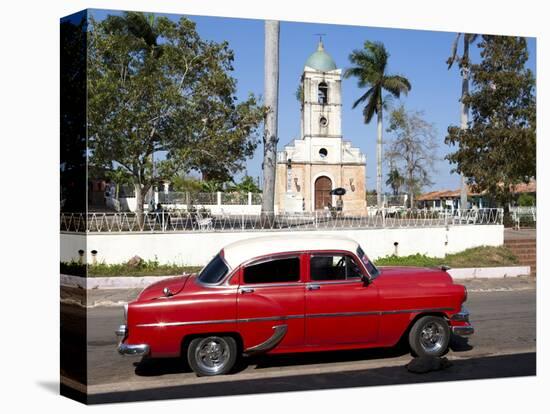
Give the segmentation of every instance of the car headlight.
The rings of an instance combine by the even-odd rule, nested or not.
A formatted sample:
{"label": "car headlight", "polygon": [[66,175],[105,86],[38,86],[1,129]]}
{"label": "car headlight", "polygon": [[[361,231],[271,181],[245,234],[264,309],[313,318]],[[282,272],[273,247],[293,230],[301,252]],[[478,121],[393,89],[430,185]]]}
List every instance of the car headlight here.
{"label": "car headlight", "polygon": [[124,304],[124,319],[125,323],[127,323],[128,313],[128,304],[126,304],[128,303]]}

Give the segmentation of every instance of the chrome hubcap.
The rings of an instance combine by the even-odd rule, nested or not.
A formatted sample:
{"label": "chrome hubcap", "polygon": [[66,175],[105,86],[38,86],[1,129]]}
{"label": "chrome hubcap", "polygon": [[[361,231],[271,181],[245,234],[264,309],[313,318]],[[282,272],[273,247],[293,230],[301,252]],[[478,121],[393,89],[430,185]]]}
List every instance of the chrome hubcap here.
{"label": "chrome hubcap", "polygon": [[443,343],[445,338],[445,333],[443,327],[439,324],[434,322],[430,322],[424,326],[420,334],[420,343],[422,347],[426,352],[430,353],[434,353],[438,351],[443,347]]}
{"label": "chrome hubcap", "polygon": [[207,337],[200,342],[196,348],[195,355],[195,359],[198,365],[205,371],[211,373],[216,373],[222,370],[225,366],[230,356],[229,346],[225,340],[219,337]]}

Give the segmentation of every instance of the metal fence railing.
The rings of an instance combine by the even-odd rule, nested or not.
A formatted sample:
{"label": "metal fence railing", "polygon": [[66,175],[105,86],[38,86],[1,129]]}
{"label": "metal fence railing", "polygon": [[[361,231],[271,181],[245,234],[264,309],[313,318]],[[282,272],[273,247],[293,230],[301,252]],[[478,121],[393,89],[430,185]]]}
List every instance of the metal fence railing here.
{"label": "metal fence railing", "polygon": [[374,213],[341,214],[333,212],[321,212],[297,214],[284,214],[272,216],[250,215],[211,215],[204,211],[188,212],[175,212],[143,213],[139,215],[135,213],[61,213],[60,230],[64,232],[97,232],[101,233],[120,232],[177,232],[242,231],[253,231],[272,230],[276,231],[303,230],[325,230],[379,228],[406,228],[475,225],[494,225],[503,223],[503,209],[480,209],[445,211],[421,210],[407,210],[392,214],[387,210],[381,210]]}
{"label": "metal fence railing", "polygon": [[256,205],[260,205],[262,201],[262,193],[234,192],[158,192],[158,201],[163,204],[177,204],[212,205],[245,205],[249,204]]}

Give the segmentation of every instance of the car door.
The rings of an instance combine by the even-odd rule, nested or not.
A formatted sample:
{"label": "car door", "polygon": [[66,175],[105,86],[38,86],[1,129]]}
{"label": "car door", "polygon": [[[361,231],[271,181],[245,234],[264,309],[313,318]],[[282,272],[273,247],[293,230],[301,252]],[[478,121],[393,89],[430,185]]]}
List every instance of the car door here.
{"label": "car door", "polygon": [[348,252],[335,251],[331,252],[313,252],[306,257],[308,276],[305,294],[306,318],[306,344],[310,346],[317,346],[374,343],[378,338],[379,314],[378,309],[379,303],[378,290],[374,285],[365,283],[362,279],[365,270],[355,256]]}
{"label": "car door", "polygon": [[304,297],[304,284],[305,264],[300,253],[265,257],[251,262],[241,267],[240,282],[238,291],[237,304],[238,327],[243,339],[245,352],[260,351],[268,351],[276,347],[280,349],[304,346],[304,314],[305,310]]}

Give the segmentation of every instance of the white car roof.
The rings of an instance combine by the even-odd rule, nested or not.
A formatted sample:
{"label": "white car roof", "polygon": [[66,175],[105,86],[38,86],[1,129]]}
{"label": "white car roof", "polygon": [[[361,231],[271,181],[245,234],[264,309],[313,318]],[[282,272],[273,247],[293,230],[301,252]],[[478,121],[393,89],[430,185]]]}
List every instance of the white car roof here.
{"label": "white car roof", "polygon": [[223,248],[224,258],[227,264],[233,269],[237,267],[244,262],[254,258],[277,253],[282,253],[299,251],[322,250],[341,250],[355,252],[359,245],[356,241],[342,236],[322,235],[312,233],[311,235],[289,236],[288,235],[282,236],[277,235],[252,238],[235,242],[230,244]]}

